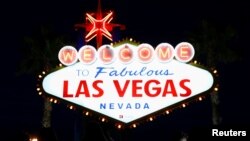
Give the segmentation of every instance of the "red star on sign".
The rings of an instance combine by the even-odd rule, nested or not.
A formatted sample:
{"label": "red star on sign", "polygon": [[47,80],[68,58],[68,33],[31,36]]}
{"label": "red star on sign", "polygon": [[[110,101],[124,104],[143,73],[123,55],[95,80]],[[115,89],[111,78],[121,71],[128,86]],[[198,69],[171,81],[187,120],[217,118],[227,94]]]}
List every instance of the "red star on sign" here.
{"label": "red star on sign", "polygon": [[98,35],[103,35],[108,38],[108,39],[112,41],[112,36],[109,31],[111,31],[112,27],[109,23],[110,23],[110,21],[114,18],[112,17],[113,13],[111,11],[107,16],[100,20],[101,19],[96,19],[89,14],[88,13],[86,14],[87,18],[91,23],[92,24],[92,28],[86,36],[86,38],[85,36],[87,42],[91,40],[93,38]]}
{"label": "red star on sign", "polygon": [[94,18],[91,14],[87,13],[86,14],[86,23],[80,24],[76,24],[75,27],[76,29],[81,28],[85,28],[88,33],[87,34],[85,37],[85,41],[88,42],[94,38],[95,37],[96,37],[97,43],[97,47],[100,47],[102,44],[102,36],[104,36],[110,40],[112,41],[112,36],[110,32],[111,31],[112,31],[114,27],[120,27],[122,30],[125,29],[125,26],[118,24],[114,24],[110,23],[113,18],[113,12],[109,12],[103,19],[101,9],[100,0],[98,2],[98,9],[96,14],[96,18]]}

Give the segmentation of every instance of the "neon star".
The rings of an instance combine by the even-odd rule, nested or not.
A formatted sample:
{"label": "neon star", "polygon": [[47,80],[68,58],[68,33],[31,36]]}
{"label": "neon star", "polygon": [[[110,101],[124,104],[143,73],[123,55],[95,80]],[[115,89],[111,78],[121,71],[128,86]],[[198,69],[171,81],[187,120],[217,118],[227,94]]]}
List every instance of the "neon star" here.
{"label": "neon star", "polygon": [[101,19],[96,19],[89,14],[88,13],[86,14],[87,18],[91,23],[92,24],[92,28],[89,32],[85,37],[86,41],[88,42],[92,39],[97,36],[103,35],[108,38],[108,39],[112,41],[112,36],[110,32],[108,32],[112,30],[112,28],[110,24],[109,25],[110,21],[114,18],[112,17],[113,13],[111,11],[107,16],[100,20]]}
{"label": "neon star", "polygon": [[100,1],[100,0],[98,2],[98,6],[97,13],[95,13],[95,19],[91,14],[87,13],[86,14],[86,23],[78,24],[74,25],[76,29],[81,28],[85,28],[86,32],[88,32],[86,36],[85,37],[85,41],[87,42],[91,41],[94,37],[96,37],[97,47],[100,47],[102,44],[102,36],[104,36],[110,40],[111,42],[112,40],[112,34],[110,33],[113,29],[115,27],[120,27],[122,30],[125,29],[125,26],[119,24],[115,24],[109,23],[112,21],[113,17],[113,12],[109,12],[103,19],[102,14],[101,8]]}

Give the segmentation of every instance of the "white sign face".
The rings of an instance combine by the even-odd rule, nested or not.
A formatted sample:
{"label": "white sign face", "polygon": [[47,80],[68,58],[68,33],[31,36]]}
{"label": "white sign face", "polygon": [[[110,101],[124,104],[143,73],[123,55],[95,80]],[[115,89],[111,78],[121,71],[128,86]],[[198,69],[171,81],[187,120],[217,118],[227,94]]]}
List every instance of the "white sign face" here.
{"label": "white sign face", "polygon": [[[177,55],[172,47],[169,49],[166,48],[162,50],[157,47],[155,50],[147,44],[138,47],[130,44],[123,44],[115,48],[110,49],[107,44],[106,48],[102,47],[96,51],[89,46],[81,48],[78,55],[80,62],[73,64],[69,63],[69,66],[54,72],[46,76],[43,81],[43,89],[49,94],[92,110],[120,121],[128,123],[187,99],[198,95],[206,91],[212,87],[213,83],[213,77],[209,72],[203,69],[184,63],[185,55],[193,57],[194,53],[187,50],[178,48],[180,54],[184,61],[178,61],[174,59],[172,55]],[[75,55],[71,58],[75,61]],[[59,54],[59,58],[64,56]],[[107,49],[108,53],[104,50]],[[162,56],[157,58],[158,55]],[[155,51],[160,50],[160,52]],[[190,58],[185,59],[190,60]]]}

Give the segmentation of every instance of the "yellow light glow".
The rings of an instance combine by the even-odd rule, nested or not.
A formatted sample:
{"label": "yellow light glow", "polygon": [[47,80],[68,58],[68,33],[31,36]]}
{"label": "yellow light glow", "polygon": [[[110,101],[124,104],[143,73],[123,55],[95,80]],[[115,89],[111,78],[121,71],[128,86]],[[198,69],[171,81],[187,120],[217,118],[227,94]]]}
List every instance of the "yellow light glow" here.
{"label": "yellow light glow", "polygon": [[217,72],[217,70],[214,70],[213,73],[216,74]]}
{"label": "yellow light glow", "polygon": [[62,64],[60,62],[59,67],[62,67]]}
{"label": "yellow light glow", "polygon": [[151,117],[148,119],[151,121],[153,121],[153,118]]}
{"label": "yellow light glow", "polygon": [[195,59],[194,64],[197,64],[197,60],[196,61]]}
{"label": "yellow light glow", "polygon": [[73,106],[68,107],[72,110],[73,108]]}
{"label": "yellow light glow", "polygon": [[42,95],[42,92],[37,93],[40,95]]}
{"label": "yellow light glow", "polygon": [[166,114],[169,114],[169,111],[167,109]]}
{"label": "yellow light glow", "polygon": [[45,74],[45,71],[43,71],[42,74]]}
{"label": "yellow light glow", "polygon": [[202,97],[197,98],[200,100],[198,101],[202,101]]}
{"label": "yellow light glow", "polygon": [[215,86],[214,91],[218,91],[218,88],[216,87]]}
{"label": "yellow light glow", "polygon": [[55,105],[57,102],[57,100],[54,100]]}
{"label": "yellow light glow", "polygon": [[120,124],[116,127],[118,127],[119,130],[122,126]]}
{"label": "yellow light glow", "polygon": [[53,102],[53,99],[51,97],[50,102]]}
{"label": "yellow light glow", "polygon": [[37,76],[40,78],[42,78],[42,75]]}
{"label": "yellow light glow", "polygon": [[134,40],[131,38],[128,40],[131,42]]}
{"label": "yellow light glow", "polygon": [[88,116],[89,114],[89,112],[86,112],[85,115]]}
{"label": "yellow light glow", "polygon": [[30,141],[38,141],[38,140],[35,136],[34,138],[30,138]]}
{"label": "yellow light glow", "polygon": [[102,118],[101,121],[104,122],[105,122],[105,118]]}
{"label": "yellow light glow", "polygon": [[40,88],[37,88],[37,91],[40,91]]}
{"label": "yellow light glow", "polygon": [[182,107],[185,108],[186,106],[186,104],[182,104]]}
{"label": "yellow light glow", "polygon": [[133,124],[133,128],[136,128],[136,124]]}

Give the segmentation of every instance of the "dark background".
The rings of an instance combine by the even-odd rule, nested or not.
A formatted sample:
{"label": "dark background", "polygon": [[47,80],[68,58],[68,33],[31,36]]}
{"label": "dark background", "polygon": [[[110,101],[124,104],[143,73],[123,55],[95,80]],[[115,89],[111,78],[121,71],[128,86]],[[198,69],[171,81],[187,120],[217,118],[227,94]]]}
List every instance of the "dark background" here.
{"label": "dark background", "polygon": [[[222,1],[218,2],[213,0],[205,1],[162,1],[156,0],[152,1],[112,0],[102,0],[102,10],[113,10],[115,13],[113,23],[121,23],[126,25],[126,30],[121,32],[121,38],[131,37],[140,42],[146,42],[154,46],[162,42],[167,42],[175,46],[180,42],[188,40],[188,34],[196,29],[204,19],[210,21],[216,25],[225,26],[230,25],[237,30],[237,38],[234,49],[239,50],[241,59],[235,62],[218,66],[220,86],[219,94],[221,103],[220,108],[223,126],[230,128],[244,129],[249,127],[249,76],[248,44],[250,11],[249,6],[246,2],[234,1]],[[41,125],[43,110],[43,99],[36,93],[36,76],[25,74],[18,75],[20,61],[22,60],[21,50],[23,46],[23,38],[30,35],[39,29],[41,25],[51,24],[56,30],[70,36],[75,37],[75,33],[73,25],[82,21],[84,13],[91,11],[95,12],[97,7],[97,0],[67,0],[63,1],[57,0],[41,0],[31,1],[27,0],[21,1],[14,0],[4,2],[1,6],[1,32],[1,83],[0,87],[1,91],[0,104],[0,128],[2,136],[6,138],[16,136],[20,136],[24,133],[30,134],[37,133],[41,130]],[[184,109],[175,111],[168,116],[160,116],[154,122],[144,123],[135,129],[129,129],[120,131],[111,128],[110,131],[114,139],[128,140],[132,141],[139,140],[170,140],[186,132],[192,136],[194,132],[200,135],[212,126],[211,109],[210,97],[208,96],[204,101],[192,104]],[[52,124],[53,130],[59,141],[70,141],[74,139],[75,123],[78,120],[83,120],[83,125],[82,134],[88,136],[90,132],[96,134],[96,140],[102,140],[100,130],[95,123],[91,119],[79,118],[80,114],[76,112],[68,110],[64,105],[54,105],[52,115]],[[224,52],[218,52],[219,55]]]}

